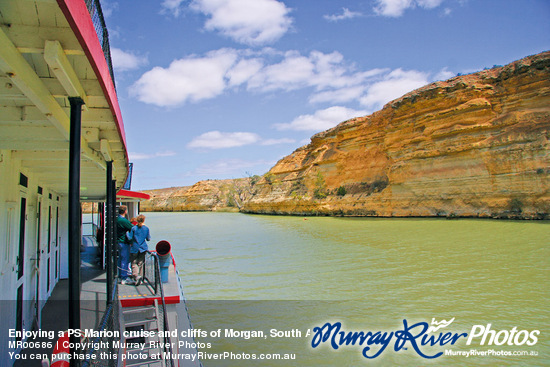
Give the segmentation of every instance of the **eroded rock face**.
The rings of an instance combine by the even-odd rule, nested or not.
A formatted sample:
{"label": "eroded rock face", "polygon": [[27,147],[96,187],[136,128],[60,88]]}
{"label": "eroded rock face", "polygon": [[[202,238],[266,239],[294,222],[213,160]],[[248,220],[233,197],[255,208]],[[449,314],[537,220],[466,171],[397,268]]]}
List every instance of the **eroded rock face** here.
{"label": "eroded rock face", "polygon": [[310,144],[301,148],[279,161],[265,176],[230,180],[215,180],[201,181],[192,186],[145,191],[153,198],[140,206],[145,211],[188,211],[239,210],[254,213],[309,215],[493,217],[502,218],[548,218],[550,211],[549,181],[550,169],[549,139],[550,131],[550,51],[517,61],[506,66],[427,85],[389,103],[381,110],[371,115],[346,121],[331,129],[313,136]]}
{"label": "eroded rock face", "polygon": [[545,52],[504,66],[427,85],[387,104],[383,109],[368,116],[346,121],[331,129],[313,136],[310,144],[300,148],[277,163],[256,185],[254,195],[244,202],[243,211],[258,213],[313,215],[419,216],[459,216],[525,218],[548,218],[550,210],[549,184],[550,168],[549,140],[550,122],[550,52]]}
{"label": "eroded rock face", "polygon": [[143,211],[195,211],[240,210],[242,203],[250,197],[251,178],[240,178],[242,179],[218,180],[208,180],[200,181],[192,186],[178,187],[142,191],[152,196],[150,200],[141,203],[140,209]]}

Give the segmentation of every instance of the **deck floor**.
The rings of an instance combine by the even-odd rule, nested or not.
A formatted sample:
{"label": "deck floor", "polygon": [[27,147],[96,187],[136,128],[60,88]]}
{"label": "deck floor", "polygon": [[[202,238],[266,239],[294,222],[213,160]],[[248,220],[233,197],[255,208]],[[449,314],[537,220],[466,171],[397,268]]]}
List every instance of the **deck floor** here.
{"label": "deck floor", "polygon": [[[106,307],[106,273],[98,265],[98,247],[94,240],[88,237],[84,237],[82,242],[81,253],[81,329],[94,329],[101,319]],[[42,311],[41,330],[52,331],[57,335],[59,331],[63,331],[68,329],[68,311],[69,307],[68,294],[68,288],[69,284],[68,279],[62,279],[55,286],[50,297],[46,303]],[[21,355],[26,355],[28,359],[22,359],[15,362],[13,366],[20,367],[41,367],[41,362],[38,360],[29,359],[28,355],[37,353],[51,355],[53,348],[49,349],[41,349],[34,348],[22,350]],[[47,342],[47,338],[29,338],[28,341]]]}
{"label": "deck floor", "polygon": [[[152,304],[156,298],[160,303],[160,290],[158,290],[155,296],[154,284],[154,280],[151,280],[151,284],[145,281],[140,286],[130,285],[119,285],[119,298],[123,307],[128,307],[139,306],[147,304]],[[168,272],[168,282],[162,284],[166,302],[167,304],[174,303],[179,303],[180,299],[180,293],[174,267],[171,263]]]}
{"label": "deck floor", "polygon": [[[98,246],[91,237],[83,237],[81,252],[81,329],[95,329],[101,319],[106,308],[106,272],[98,266]],[[63,279],[58,282],[43,309],[40,329],[46,331],[54,331],[57,335],[59,331],[68,330],[68,311],[69,307],[68,294],[68,279]],[[129,307],[146,304],[152,304],[155,298],[160,301],[160,297],[155,296],[153,287],[145,281],[141,286],[119,284],[119,298],[122,303],[123,307]],[[174,266],[170,263],[168,282],[163,284],[166,303],[178,303],[180,299],[180,294]],[[28,359],[15,361],[14,367],[41,367],[41,361]],[[23,349],[20,355],[26,355],[39,353],[51,355],[53,349],[33,349]],[[28,341],[47,342],[46,338],[29,338]]]}

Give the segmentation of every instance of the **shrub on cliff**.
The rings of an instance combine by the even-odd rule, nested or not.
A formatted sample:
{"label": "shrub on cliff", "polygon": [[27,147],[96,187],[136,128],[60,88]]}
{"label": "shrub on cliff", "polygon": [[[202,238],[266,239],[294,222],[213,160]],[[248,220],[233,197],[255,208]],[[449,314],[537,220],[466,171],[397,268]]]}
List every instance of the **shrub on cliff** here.
{"label": "shrub on cliff", "polygon": [[512,213],[517,214],[521,214],[522,212],[523,206],[523,202],[518,198],[514,198],[512,199],[511,199],[509,204],[510,210]]}
{"label": "shrub on cliff", "polygon": [[317,177],[315,182],[315,186],[313,194],[314,194],[314,198],[319,199],[323,199],[327,197],[328,195],[324,178],[321,172],[317,172]]}
{"label": "shrub on cliff", "polygon": [[319,199],[323,199],[327,197],[329,195],[326,192],[316,189],[314,191],[314,198]]}
{"label": "shrub on cliff", "polygon": [[336,192],[336,194],[339,196],[345,196],[347,192],[345,187],[343,186],[339,186]]}

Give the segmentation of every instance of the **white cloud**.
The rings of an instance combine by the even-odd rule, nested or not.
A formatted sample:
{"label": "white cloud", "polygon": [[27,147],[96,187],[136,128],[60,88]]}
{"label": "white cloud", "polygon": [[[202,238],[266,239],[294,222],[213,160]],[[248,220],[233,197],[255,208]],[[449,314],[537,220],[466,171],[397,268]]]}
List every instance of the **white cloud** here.
{"label": "white cloud", "polygon": [[367,94],[360,98],[361,104],[372,110],[380,109],[384,104],[413,90],[429,83],[428,74],[416,71],[405,71],[401,69],[396,69],[383,77],[383,79],[372,84],[367,89]]}
{"label": "white cloud", "polygon": [[259,51],[231,49],[227,48],[209,52],[203,56],[192,55],[174,61],[166,68],[156,67],[146,72],[130,89],[131,94],[143,102],[160,106],[176,106],[191,102],[214,98],[230,90],[246,89],[250,91],[268,92],[279,91],[285,92],[298,89],[311,88],[310,103],[324,103],[335,105],[352,102],[359,102],[372,111],[393,99],[435,80],[446,79],[454,75],[445,68],[435,75],[414,70],[390,69],[377,68],[365,71],[357,70],[353,64],[347,64],[339,52],[325,53],[313,51],[306,55],[294,50],[282,54],[269,49]]}
{"label": "white cloud", "polygon": [[147,57],[143,56],[138,56],[130,52],[127,52],[117,48],[111,48],[110,50],[111,52],[113,67],[116,71],[125,71],[137,69],[142,66],[146,65],[148,62]]}
{"label": "white cloud", "polygon": [[444,0],[416,0],[417,4],[422,7],[427,9],[431,9],[439,6],[443,1]]}
{"label": "white cloud", "polygon": [[268,139],[262,140],[260,144],[266,146],[282,144],[289,144],[297,142],[295,141],[297,140],[286,138],[282,138],[280,139]]}
{"label": "white cloud", "polygon": [[230,132],[210,131],[199,136],[193,139],[187,146],[189,148],[220,149],[237,147],[254,144],[258,144],[266,146],[281,144],[286,144],[295,143],[294,139],[285,138],[275,139],[263,139],[257,134],[249,132]]}
{"label": "white cloud", "polygon": [[426,9],[431,9],[439,6],[444,0],[377,0],[374,9],[375,13],[379,15],[391,17],[398,17],[402,16],[405,10],[419,6]]}
{"label": "white cloud", "polygon": [[[312,51],[309,56],[310,59],[314,66],[314,73],[312,81],[310,83],[319,89],[327,87],[340,87],[349,85],[351,81],[349,76],[344,75],[352,70],[349,66],[345,65],[343,56],[338,52],[334,52],[327,54],[317,51]],[[354,77],[358,75],[355,73]]]}
{"label": "white cloud", "polygon": [[211,51],[204,57],[191,56],[186,58],[173,61],[168,68],[156,67],[145,73],[141,77],[131,88],[131,94],[137,97],[140,101],[161,106],[175,106],[190,101],[194,102],[215,97],[221,94],[226,88],[225,74],[238,58],[235,50],[225,49]]}
{"label": "white cloud", "polygon": [[405,10],[413,6],[413,0],[377,0],[377,4],[373,10],[379,15],[387,16],[392,17],[398,17],[402,16]]}
{"label": "white cloud", "polygon": [[[118,3],[116,2],[109,1],[103,0],[101,3],[101,9],[103,14],[105,18],[109,18],[113,13],[114,11],[118,10]],[[111,33],[111,30],[109,30],[109,33]]]}
{"label": "white cloud", "polygon": [[238,62],[232,69],[227,72],[227,76],[229,80],[229,86],[237,86],[242,84],[246,82],[260,71],[263,66],[262,60],[254,58],[256,59],[243,59]]}
{"label": "white cloud", "polygon": [[248,84],[250,88],[257,88],[265,91],[279,89],[291,90],[308,85],[314,74],[314,66],[310,59],[301,55],[296,51],[289,51],[281,62],[267,66],[253,76],[250,80]]}
{"label": "white cloud", "polygon": [[218,31],[224,35],[231,38],[237,42],[252,45],[260,45],[275,42],[285,34],[289,29],[292,23],[292,19],[288,16],[290,9],[286,7],[284,3],[274,0],[192,0],[190,7],[207,15],[209,18],[205,24],[205,29],[213,31]]}
{"label": "white cloud", "polygon": [[172,151],[161,151],[163,152],[158,152],[151,154],[142,153],[134,152],[129,152],[129,158],[131,161],[135,160],[139,160],[155,158],[161,157],[174,156],[176,155],[176,153]]}
{"label": "white cloud", "polygon": [[362,14],[363,13],[350,11],[348,8],[343,8],[342,13],[343,14],[324,15],[323,17],[327,20],[331,22],[336,22],[342,20],[349,19],[357,17],[362,16]]}
{"label": "white cloud", "polygon": [[275,162],[263,160],[250,161],[239,159],[223,159],[200,166],[194,172],[190,173],[190,176],[199,175],[205,176],[206,175],[217,175],[221,176],[234,175],[241,177],[244,177],[247,170],[255,167],[262,166],[266,170],[270,168]]}
{"label": "white cloud", "polygon": [[434,80],[438,80],[442,81],[446,80],[455,76],[456,74],[450,71],[447,68],[443,68],[439,73],[435,75]]}
{"label": "white cloud", "polygon": [[354,100],[358,100],[363,94],[366,87],[362,85],[358,85],[360,86],[355,86],[342,88],[328,91],[325,91],[313,94],[309,99],[309,103],[320,103],[324,102],[339,103],[349,102]]}
{"label": "white cloud", "polygon": [[174,17],[178,17],[180,13],[181,9],[181,4],[185,1],[183,0],[164,0],[161,5],[162,8],[161,13],[171,13]]}
{"label": "white cloud", "polygon": [[341,54],[337,52],[327,54],[317,51],[313,51],[307,56],[302,55],[297,51],[293,50],[285,53],[283,59],[280,61],[266,66],[253,75],[248,82],[248,89],[258,89],[262,91],[284,90],[287,91],[307,87],[313,87],[319,90],[330,88],[342,88],[356,85],[378,73],[378,68],[373,72],[355,72],[352,66],[346,64]]}
{"label": "white cloud", "polygon": [[335,126],[339,123],[354,117],[363,116],[367,114],[367,111],[359,110],[355,110],[340,106],[334,106],[323,110],[318,110],[312,115],[301,115],[294,119],[292,122],[288,123],[275,124],[274,127],[279,130],[320,131],[326,130]]}
{"label": "white cloud", "polygon": [[248,132],[230,132],[210,131],[195,138],[186,146],[189,148],[195,148],[218,149],[237,147],[253,144],[258,142],[262,139],[257,134]]}
{"label": "white cloud", "polygon": [[172,62],[167,68],[156,67],[143,74],[130,90],[131,94],[143,102],[163,106],[174,106],[216,97],[228,89],[244,85],[250,90],[269,91],[280,90],[287,91],[301,88],[312,87],[319,91],[353,87],[374,76],[383,72],[383,69],[375,69],[365,72],[355,72],[352,65],[347,65],[340,53],[334,52],[327,54],[315,50],[306,56],[302,55],[297,51],[289,51],[281,55],[268,49],[257,52],[249,50],[239,50],[226,48],[210,52],[203,56],[192,55]]}

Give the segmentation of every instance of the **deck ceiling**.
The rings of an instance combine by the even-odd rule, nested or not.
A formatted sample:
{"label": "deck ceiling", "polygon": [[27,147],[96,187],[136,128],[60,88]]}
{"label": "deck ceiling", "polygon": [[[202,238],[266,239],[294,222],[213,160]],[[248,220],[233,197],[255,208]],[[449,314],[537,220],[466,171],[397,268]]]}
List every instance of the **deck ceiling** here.
{"label": "deck ceiling", "polygon": [[34,175],[42,184],[62,195],[68,193],[68,179],[70,108],[68,97],[81,97],[85,103],[82,113],[81,186],[81,198],[86,199],[104,198],[106,194],[106,160],[113,160],[113,177],[117,182],[117,188],[122,187],[126,178],[128,162],[124,138],[117,128],[117,123],[101,85],[88,58],[60,8],[55,0],[0,0],[0,150],[11,150],[13,158],[20,159],[23,168]]}

